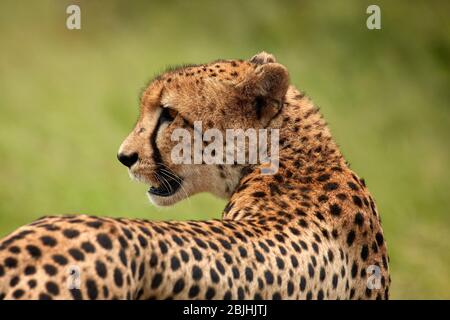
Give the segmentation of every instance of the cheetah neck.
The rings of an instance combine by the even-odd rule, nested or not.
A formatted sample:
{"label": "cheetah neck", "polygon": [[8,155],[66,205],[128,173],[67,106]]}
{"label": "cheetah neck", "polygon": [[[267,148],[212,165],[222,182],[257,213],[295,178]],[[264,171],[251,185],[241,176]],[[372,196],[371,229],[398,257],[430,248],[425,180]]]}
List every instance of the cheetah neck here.
{"label": "cheetah neck", "polygon": [[[223,219],[239,219],[258,216],[267,214],[267,212],[286,209],[283,199],[290,196],[290,192],[298,189],[310,192],[315,187],[321,187],[311,184],[312,177],[328,170],[342,172],[348,170],[347,165],[324,120],[318,109],[308,97],[291,86],[286,94],[283,109],[278,116],[272,120],[270,127],[279,129],[279,171],[273,175],[265,175],[261,173],[261,167],[256,166],[244,168],[242,176],[229,201],[223,212]],[[254,208],[258,208],[258,212],[254,212]],[[282,187],[287,190],[280,192]]]}

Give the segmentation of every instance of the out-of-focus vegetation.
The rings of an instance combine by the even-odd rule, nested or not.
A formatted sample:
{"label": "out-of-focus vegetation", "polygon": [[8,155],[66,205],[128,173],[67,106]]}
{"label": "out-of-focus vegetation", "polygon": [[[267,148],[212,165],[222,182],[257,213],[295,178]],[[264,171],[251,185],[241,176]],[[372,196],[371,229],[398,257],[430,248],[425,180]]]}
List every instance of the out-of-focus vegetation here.
{"label": "out-of-focus vegetation", "polygon": [[[155,219],[195,219],[218,218],[225,203],[208,195],[200,195],[167,209],[152,208],[145,195],[146,187],[130,181],[125,169],[115,159],[118,147],[133,125],[138,113],[138,95],[149,79],[168,65],[189,62],[199,63],[220,58],[246,58],[261,50],[271,52],[290,69],[292,82],[310,95],[321,108],[353,169],[365,178],[379,206],[390,251],[392,275],[392,298],[450,298],[450,185],[449,166],[450,114],[449,110],[450,58],[450,4],[446,1],[376,1],[382,11],[382,30],[369,31],[366,27],[366,8],[372,1],[155,1],[2,1],[0,7],[0,237],[44,214],[82,213]],[[82,30],[70,31],[65,28],[66,6],[73,3],[80,4],[82,13]]]}

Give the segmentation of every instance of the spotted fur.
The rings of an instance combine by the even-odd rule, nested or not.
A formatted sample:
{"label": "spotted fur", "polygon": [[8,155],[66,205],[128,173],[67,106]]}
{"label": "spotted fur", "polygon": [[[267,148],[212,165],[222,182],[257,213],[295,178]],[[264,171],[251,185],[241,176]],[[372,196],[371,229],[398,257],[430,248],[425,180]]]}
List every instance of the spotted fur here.
{"label": "spotted fur", "polygon": [[[140,116],[135,128],[121,146],[120,153],[132,176],[153,186],[150,198],[156,205],[169,205],[198,192],[207,191],[229,200],[219,220],[197,221],[151,221],[88,216],[84,215],[44,217],[15,231],[0,241],[0,299],[319,299],[387,299],[390,283],[386,245],[380,223],[380,216],[364,182],[348,167],[318,110],[306,96],[289,84],[287,69],[266,53],[260,53],[248,61],[236,60],[221,60],[208,64],[182,67],[170,70],[153,80],[142,96]],[[191,130],[194,120],[201,120],[209,126],[223,130],[227,128],[280,128],[280,169],[275,175],[262,175],[260,165],[175,165],[170,162],[171,132],[178,126]],[[166,188],[169,181],[183,186],[169,196],[161,196],[154,192],[158,188]],[[379,268],[379,288],[370,289],[367,285],[372,275],[369,266]],[[79,272],[80,288],[72,286],[74,266]],[[169,108],[171,113],[162,117]]]}

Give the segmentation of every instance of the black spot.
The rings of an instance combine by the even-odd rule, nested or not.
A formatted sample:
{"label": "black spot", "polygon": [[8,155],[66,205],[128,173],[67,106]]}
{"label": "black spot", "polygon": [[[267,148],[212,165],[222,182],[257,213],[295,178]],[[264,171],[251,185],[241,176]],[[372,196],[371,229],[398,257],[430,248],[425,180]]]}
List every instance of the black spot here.
{"label": "black spot", "polygon": [[189,256],[185,250],[181,249],[180,251],[180,255],[183,262],[188,262],[189,260]]}
{"label": "black spot", "polygon": [[238,279],[240,277],[240,273],[238,268],[234,266],[233,266],[232,270],[233,276],[234,279]]}
{"label": "black spot", "polygon": [[319,277],[320,281],[324,281],[324,280],[326,276],[325,270],[322,266],[320,269],[320,275]]}
{"label": "black spot", "polygon": [[198,280],[201,279],[202,275],[202,271],[198,266],[194,265],[192,269],[192,276],[194,280]]}
{"label": "black spot", "polygon": [[357,266],[356,262],[353,262],[352,268],[351,270],[351,274],[352,278],[355,278],[358,272],[358,264]]}
{"label": "black spot", "polygon": [[97,241],[100,245],[102,247],[107,250],[110,250],[112,247],[112,243],[108,235],[103,233],[101,233],[97,235]]}
{"label": "black spot", "polygon": [[25,275],[31,275],[36,273],[36,268],[33,266],[27,266],[24,271]]}
{"label": "black spot", "polygon": [[362,203],[361,198],[355,195],[352,196],[352,197],[354,204],[355,204],[359,207],[362,207]]}
{"label": "black spot", "polygon": [[82,296],[81,290],[77,289],[71,289],[69,290],[74,300],[81,300],[83,299]]}
{"label": "black spot", "polygon": [[308,246],[305,241],[301,240],[300,239],[300,244],[304,250],[308,250]]}
{"label": "black spot", "polygon": [[372,244],[372,249],[374,253],[378,253],[378,246],[376,242],[374,241]]}
{"label": "black spot", "polygon": [[314,270],[313,265],[310,263],[308,263],[308,273],[310,278],[313,278],[315,273]]}
{"label": "black spot", "polygon": [[10,281],[9,285],[12,287],[16,286],[19,283],[20,279],[18,276],[14,276]]}
{"label": "black spot", "polygon": [[356,214],[354,219],[354,223],[358,225],[358,226],[362,226],[364,222],[364,218],[362,214],[359,212],[357,213]]}
{"label": "black spot", "polygon": [[232,249],[231,248],[231,246],[229,242],[223,239],[219,239],[219,241],[224,248],[228,250]]}
{"label": "black spot", "polygon": [[305,228],[308,228],[308,224],[304,219],[300,219],[298,223],[299,225]]}
{"label": "black spot", "polygon": [[177,280],[174,285],[173,290],[172,290],[174,294],[178,294],[179,293],[184,289],[185,285],[184,279],[182,278],[181,278]]}
{"label": "black spot", "polygon": [[379,232],[377,232],[375,237],[376,239],[376,243],[377,241],[378,246],[380,246],[384,243],[384,239],[382,234]]}
{"label": "black spot", "polygon": [[46,283],[46,286],[47,292],[53,295],[58,295],[59,293],[59,289],[58,285],[54,282],[52,281],[50,281]]}
{"label": "black spot", "polygon": [[102,222],[98,221],[89,221],[91,222],[87,222],[86,225],[95,229],[99,229],[102,225]]}
{"label": "black spot", "polygon": [[355,239],[355,234],[354,230],[352,230],[348,233],[347,238],[347,245],[350,246],[352,245]]}
{"label": "black spot", "polygon": [[384,268],[387,269],[388,268],[388,264],[387,261],[386,256],[383,255],[382,260]]}
{"label": "black spot", "polygon": [[37,247],[33,245],[28,245],[27,244],[26,249],[31,256],[36,259],[41,257],[42,254],[40,249]]}
{"label": "black spot", "polygon": [[320,289],[317,295],[317,300],[323,300],[324,298],[324,293],[322,289]]}
{"label": "black spot", "polygon": [[84,259],[84,254],[79,250],[75,248],[69,249],[69,253],[75,260],[79,261],[83,261]]}
{"label": "black spot", "polygon": [[219,248],[218,247],[214,242],[208,241],[209,247],[215,251],[219,251]]}
{"label": "black spot", "polygon": [[341,214],[341,210],[342,211],[340,206],[336,204],[332,204],[331,206],[330,204],[330,210],[331,214],[335,216],[339,216]]}
{"label": "black spot", "polygon": [[332,182],[325,184],[324,189],[324,190],[329,191],[335,190],[338,189],[339,185],[338,184],[334,182]]}
{"label": "black spot", "polygon": [[268,270],[267,269],[264,273],[264,278],[265,276],[266,283],[270,285],[273,284],[274,280],[273,273]]}
{"label": "black spot", "polygon": [[[89,299],[93,300],[97,299],[98,295],[98,291],[96,282],[94,280],[90,279],[86,281],[86,283],[87,291]],[[78,296],[78,295],[79,294],[72,292],[76,290],[71,290],[72,294]],[[81,292],[80,295],[81,297]],[[75,296],[74,298],[76,299]]]}
{"label": "black spot", "polygon": [[193,285],[189,290],[188,294],[189,298],[193,298],[193,297],[197,296],[200,290],[199,291],[199,286],[197,285]]}
{"label": "black spot", "polygon": [[180,267],[180,263],[179,259],[175,256],[172,256],[171,261],[171,269],[174,271],[178,270]]}
{"label": "black spot", "polygon": [[358,187],[353,182],[349,182],[347,183],[348,185],[351,189],[356,191],[357,189],[358,191]]}
{"label": "black spot", "polygon": [[293,255],[291,255],[291,263],[294,268],[297,268],[298,264],[298,259]]}
{"label": "black spot", "polygon": [[262,279],[258,277],[257,280],[258,283],[258,287],[261,291],[264,287],[264,283]]}
{"label": "black spot", "polygon": [[158,243],[159,246],[162,254],[164,254],[168,252],[168,248],[165,242],[161,240]]}
{"label": "black spot", "polygon": [[210,276],[213,283],[218,283],[220,278],[219,277],[219,276],[216,271],[212,268],[210,270]]}
{"label": "black spot", "polygon": [[138,240],[140,244],[143,248],[146,248],[148,244],[148,242],[142,235],[138,235]]}
{"label": "black spot", "polygon": [[36,287],[37,285],[37,281],[33,279],[32,279],[28,281],[28,285],[30,289],[32,289]]}
{"label": "black spot", "polygon": [[335,229],[332,230],[332,235],[334,239],[338,239],[337,238],[339,235],[338,231]]}
{"label": "black spot", "polygon": [[162,275],[161,273],[157,273],[153,276],[151,284],[151,288],[154,289],[158,288],[162,282]]}
{"label": "black spot", "polygon": [[247,250],[241,246],[239,246],[238,249],[241,257],[243,258],[247,257]]}
{"label": "black spot", "polygon": [[231,255],[229,255],[226,251],[223,255],[226,263],[231,265],[232,263],[232,259]]}
{"label": "black spot", "polygon": [[329,180],[330,176],[330,174],[323,174],[317,177],[317,181],[323,182]]}
{"label": "black spot", "polygon": [[225,274],[225,269],[223,265],[220,261],[216,260],[216,266],[219,272],[223,275]]}
{"label": "black spot", "polygon": [[335,273],[332,278],[332,281],[333,289],[336,289],[338,284],[338,275]]}
{"label": "black spot", "polygon": [[214,297],[216,292],[215,292],[214,288],[210,287],[209,286],[205,294],[205,298],[208,300],[210,300]]}
{"label": "black spot", "polygon": [[253,197],[261,198],[266,196],[266,193],[261,191],[258,191],[253,193],[252,194]]}
{"label": "black spot", "polygon": [[254,250],[255,254],[256,260],[261,263],[263,263],[265,260],[264,256],[256,249]]}
{"label": "black spot", "polygon": [[276,260],[277,265],[280,270],[284,269],[285,263],[284,265],[284,261],[281,258],[277,257]]}
{"label": "black spot", "polygon": [[365,278],[367,274],[365,269],[363,268],[362,268],[360,273],[360,277],[363,278]]}
{"label": "black spot", "polygon": [[238,299],[240,300],[243,300],[245,297],[244,291],[242,287],[238,287],[238,293],[237,291],[238,295]]}
{"label": "black spot", "polygon": [[39,300],[52,300],[52,297],[49,295],[45,293],[40,293],[38,297]]}
{"label": "black spot", "polygon": [[102,278],[105,278],[107,275],[107,270],[106,266],[103,262],[99,261],[96,261],[95,266],[97,274]]}
{"label": "black spot", "polygon": [[149,261],[150,267],[155,267],[157,265],[158,261],[157,255],[154,253],[152,253]]}
{"label": "black spot", "polygon": [[129,246],[127,241],[123,236],[119,236],[118,238],[121,248],[125,249],[129,247],[127,246]]}
{"label": "black spot", "polygon": [[184,245],[183,244],[183,240],[179,237],[176,235],[172,235],[172,238],[174,242],[180,246]]}
{"label": "black spot", "polygon": [[10,268],[15,268],[17,265],[17,259],[11,257],[7,257],[4,261],[4,263],[5,267]]}
{"label": "black spot", "polygon": [[318,254],[319,252],[319,248],[316,242],[313,242],[312,245],[312,247],[315,253]]}
{"label": "black spot", "polygon": [[19,251],[21,251],[19,247],[15,246],[13,246],[8,249],[9,251],[9,252],[16,254],[21,252]]}
{"label": "black spot", "polygon": [[52,256],[53,260],[58,264],[62,266],[66,265],[68,262],[67,258],[66,258],[62,255],[56,254]]}
{"label": "black spot", "polygon": [[80,233],[79,232],[78,230],[72,229],[65,229],[64,231],[63,229],[63,234],[66,238],[71,239],[78,237]]}
{"label": "black spot", "polygon": [[95,247],[89,242],[87,241],[82,243],[81,248],[87,253],[94,253],[95,251]]}
{"label": "black spot", "polygon": [[252,282],[253,280],[253,273],[252,269],[251,269],[248,267],[246,267],[245,271],[245,275],[246,279],[248,282]]}
{"label": "black spot", "polygon": [[45,264],[43,267],[45,272],[50,276],[54,276],[57,272],[57,268],[54,266],[49,264]]}
{"label": "black spot", "polygon": [[347,195],[343,193],[338,193],[336,196],[338,199],[343,201],[347,199]]}
{"label": "black spot", "polygon": [[124,250],[122,248],[119,252],[119,257],[122,264],[126,267],[127,267],[128,260]]}
{"label": "black spot", "polygon": [[[105,286],[103,286],[103,294],[105,298],[108,298],[109,294],[109,289]],[[137,296],[140,297],[140,295]]]}
{"label": "black spot", "polygon": [[362,249],[361,250],[361,257],[363,261],[366,261],[368,257],[369,250],[367,245],[363,245]]}
{"label": "black spot", "polygon": [[331,262],[333,262],[334,258],[334,255],[331,249],[329,249],[328,252],[328,260]]}
{"label": "black spot", "polygon": [[294,291],[294,286],[292,282],[290,281],[288,281],[287,288],[287,292],[289,296],[292,296]]}
{"label": "black spot", "polygon": [[13,296],[15,299],[19,299],[20,298],[25,294],[25,291],[21,289],[18,289],[13,292]]}
{"label": "black spot", "polygon": [[115,284],[119,287],[122,287],[123,283],[123,277],[122,273],[119,268],[115,268],[114,273],[114,280]]}

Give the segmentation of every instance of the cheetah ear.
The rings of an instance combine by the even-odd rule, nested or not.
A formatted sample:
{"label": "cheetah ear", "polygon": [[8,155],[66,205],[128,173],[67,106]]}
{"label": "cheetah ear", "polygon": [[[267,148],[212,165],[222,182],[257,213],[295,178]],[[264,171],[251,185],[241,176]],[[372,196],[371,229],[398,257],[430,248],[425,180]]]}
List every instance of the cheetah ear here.
{"label": "cheetah ear", "polygon": [[252,63],[258,64],[259,65],[269,63],[275,63],[276,61],[275,57],[271,54],[268,53],[264,51],[261,52],[253,56],[249,61]]}
{"label": "cheetah ear", "polygon": [[265,53],[260,53],[251,59],[250,62],[255,63],[255,68],[250,71],[240,85],[244,96],[254,103],[258,120],[266,127],[272,118],[279,112],[281,107],[289,85],[289,77],[287,69],[283,65],[270,61],[275,61],[274,57]]}
{"label": "cheetah ear", "polygon": [[255,88],[254,94],[258,95],[270,100],[276,100],[280,102],[284,97],[288,89],[289,83],[289,75],[287,69],[282,65],[278,63],[264,63],[266,64],[259,65],[255,68],[253,77],[254,90]]}
{"label": "cheetah ear", "polygon": [[247,74],[243,81],[238,85],[241,89],[242,94],[254,103],[258,120],[265,126],[269,123],[272,118],[279,112],[285,95],[289,86],[289,75],[287,69],[282,65],[277,63],[274,56],[265,52],[262,52],[252,57],[249,62],[255,65]]}
{"label": "cheetah ear", "polygon": [[289,85],[289,77],[287,69],[282,65],[276,62],[276,60],[274,56],[263,51],[257,54],[250,59],[249,62],[255,64],[254,71],[249,74],[243,85],[247,94],[261,97],[265,99],[276,100],[281,101],[286,93]]}

